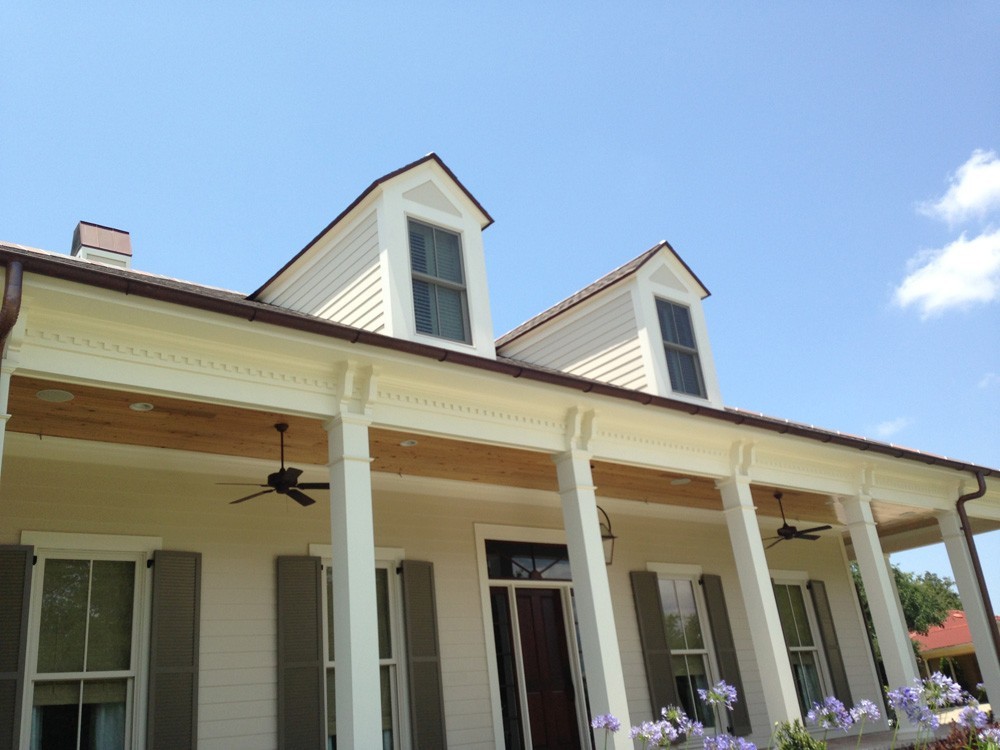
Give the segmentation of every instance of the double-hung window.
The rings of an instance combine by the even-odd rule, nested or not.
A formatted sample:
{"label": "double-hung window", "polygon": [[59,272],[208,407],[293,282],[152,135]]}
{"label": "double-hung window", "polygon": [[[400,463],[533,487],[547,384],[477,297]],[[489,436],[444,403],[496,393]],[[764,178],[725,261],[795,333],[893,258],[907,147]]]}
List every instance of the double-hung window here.
{"label": "double-hung window", "polygon": [[[377,562],[375,571],[380,669],[382,750],[394,750],[403,746],[400,735],[399,696],[402,688],[400,672],[400,639],[398,635],[397,594],[395,566],[388,562]],[[326,662],[327,750],[336,750],[336,715],[334,631],[332,584],[332,570],[327,564],[325,579],[326,617]]]}
{"label": "double-hung window", "polygon": [[663,299],[657,299],[656,303],[662,338],[672,390],[676,392],[705,398],[705,389],[701,366],[689,308]]}
{"label": "double-hung window", "polygon": [[824,694],[819,642],[814,622],[806,602],[807,593],[803,583],[793,582],[775,582],[774,591],[780,620],[788,653],[800,707],[804,715],[816,703],[822,702]]}
{"label": "double-hung window", "polygon": [[666,635],[671,657],[671,664],[679,700],[687,715],[700,721],[707,727],[716,727],[716,717],[709,707],[699,699],[697,691],[708,687],[715,682],[710,657],[710,646],[703,625],[705,619],[696,581],[689,578],[668,578],[661,575],[658,580]]}
{"label": "double-hung window", "polygon": [[408,225],[415,324],[417,332],[466,343],[470,342],[470,333],[467,295],[462,262],[461,239],[459,234],[410,219]]}

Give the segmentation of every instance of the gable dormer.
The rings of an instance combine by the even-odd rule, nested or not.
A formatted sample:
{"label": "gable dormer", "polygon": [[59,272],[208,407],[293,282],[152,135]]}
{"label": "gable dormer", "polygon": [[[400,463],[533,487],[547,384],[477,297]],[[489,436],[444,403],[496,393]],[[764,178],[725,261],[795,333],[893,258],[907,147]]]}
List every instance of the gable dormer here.
{"label": "gable dormer", "polygon": [[722,403],[701,302],[711,294],[665,240],[572,296],[501,337],[497,342],[497,354],[572,374],[657,395],[721,407]]}
{"label": "gable dormer", "polygon": [[374,181],[351,205],[253,295],[253,299],[377,333],[491,358],[495,357],[482,236],[482,232],[493,220],[436,154],[431,154]]}

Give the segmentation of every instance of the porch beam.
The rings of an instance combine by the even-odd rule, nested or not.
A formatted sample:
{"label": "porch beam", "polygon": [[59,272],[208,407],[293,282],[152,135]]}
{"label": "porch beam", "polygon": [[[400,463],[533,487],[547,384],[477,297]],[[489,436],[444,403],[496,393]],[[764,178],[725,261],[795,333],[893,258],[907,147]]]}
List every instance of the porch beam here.
{"label": "porch beam", "polygon": [[370,418],[345,412],[324,424],[328,434],[331,510],[332,577],[333,592],[337,746],[345,749],[382,747],[382,725],[374,537],[368,430]]}
{"label": "porch beam", "polygon": [[[590,454],[580,449],[554,456],[573,579],[573,585],[591,715],[612,714],[620,720],[623,727],[631,726],[617,634],[597,509],[595,488],[590,467]],[[632,750],[633,744],[625,731],[620,731],[610,739],[615,750]]]}
{"label": "porch beam", "polygon": [[861,576],[887,677],[891,688],[910,685],[919,677],[913,650],[892,576],[879,540],[871,507],[871,498],[864,494],[840,500],[845,514],[853,548]]}
{"label": "porch beam", "polygon": [[762,684],[766,687],[764,695],[769,725],[802,718],[788,654],[785,643],[759,526],[751,492],[749,479],[738,475],[716,482],[722,497],[725,517],[734,554],[740,587]]}
{"label": "porch beam", "polygon": [[1000,666],[990,629],[997,627],[996,623],[991,623],[979,589],[975,571],[958,513],[954,511],[943,511],[938,514],[938,521],[944,543],[975,648],[975,654],[991,705],[1000,705]]}

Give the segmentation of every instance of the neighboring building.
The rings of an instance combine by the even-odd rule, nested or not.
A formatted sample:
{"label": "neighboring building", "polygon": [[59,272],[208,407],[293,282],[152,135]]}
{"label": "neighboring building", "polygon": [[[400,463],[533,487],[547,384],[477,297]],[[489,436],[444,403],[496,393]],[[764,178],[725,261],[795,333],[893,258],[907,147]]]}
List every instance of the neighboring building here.
{"label": "neighboring building", "polygon": [[[977,695],[977,685],[983,682],[983,676],[978,663],[969,624],[964,612],[960,610],[951,610],[942,625],[930,628],[926,635],[914,632],[910,632],[911,639],[917,644],[922,662],[922,667],[926,677],[935,672],[941,672],[951,677],[972,695]],[[1000,628],[1000,618],[996,619]]]}
{"label": "neighboring building", "polygon": [[[878,700],[881,693],[847,564],[858,560],[890,682],[907,683],[918,673],[884,557],[890,551],[945,539],[990,693],[1000,694],[1000,673],[955,512],[957,498],[984,483],[985,495],[966,506],[982,530],[1000,527],[1000,471],[725,407],[702,308],[708,289],[665,241],[494,343],[482,237],[491,217],[436,155],[430,155],[378,180],[251,296],[133,271],[128,233],[81,222],[71,256],[0,243],[6,282],[0,321],[0,448],[0,747],[244,748],[588,748],[588,716],[609,712],[636,724],[670,702],[698,711],[695,690],[723,678],[740,688],[736,710],[700,718],[765,743],[775,721],[796,718],[821,695]],[[632,747],[622,732],[613,746]]]}

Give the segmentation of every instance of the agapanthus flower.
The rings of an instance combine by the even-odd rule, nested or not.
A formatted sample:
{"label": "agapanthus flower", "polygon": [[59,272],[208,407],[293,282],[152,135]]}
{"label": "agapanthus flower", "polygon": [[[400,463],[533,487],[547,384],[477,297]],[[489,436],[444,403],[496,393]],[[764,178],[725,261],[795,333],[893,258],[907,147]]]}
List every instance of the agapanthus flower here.
{"label": "agapanthus flower", "polygon": [[677,706],[669,706],[661,709],[661,714],[663,721],[667,722],[673,726],[677,731],[679,735],[692,736],[701,736],[703,733],[703,726],[701,722],[694,721],[687,716],[683,709]]}
{"label": "agapanthus flower", "polygon": [[840,729],[846,732],[854,722],[852,715],[840,700],[833,696],[827,696],[822,703],[815,703],[811,710],[807,712],[806,718],[808,722],[815,724],[824,729]]}
{"label": "agapanthus flower", "polygon": [[741,737],[734,737],[728,734],[721,734],[716,736],[706,736],[704,740],[704,750],[757,750],[755,744]]}
{"label": "agapanthus flower", "polygon": [[980,731],[978,737],[981,742],[991,744],[995,746],[1000,746],[1000,727],[992,726]]}
{"label": "agapanthus flower", "polygon": [[906,713],[914,707],[920,705],[920,692],[912,687],[901,687],[894,690],[888,691],[886,693],[887,700],[891,708],[898,713]]}
{"label": "agapanthus flower", "polygon": [[980,709],[978,702],[972,702],[960,711],[957,720],[960,725],[970,730],[983,729],[988,723],[988,715]]}
{"label": "agapanthus flower", "polygon": [[714,707],[723,705],[728,709],[732,709],[738,697],[736,688],[728,684],[723,680],[721,680],[709,689],[698,689],[698,694],[702,701],[708,705]]}
{"label": "agapanthus flower", "polygon": [[860,699],[850,711],[852,719],[856,722],[871,721],[877,721],[882,717],[879,709],[872,701],[865,699]]}
{"label": "agapanthus flower", "polygon": [[930,708],[940,708],[964,702],[965,694],[962,688],[953,680],[940,672],[936,672],[922,681],[922,691],[924,699]]}
{"label": "agapanthus flower", "polygon": [[676,738],[676,734],[674,731],[674,736],[670,738],[670,731],[672,728],[668,723],[661,721],[658,722],[646,721],[639,725],[632,727],[629,734],[630,739],[641,739],[644,743],[644,747],[648,748],[658,746],[665,741],[669,742]]}
{"label": "agapanthus flower", "polygon": [[620,721],[616,717],[611,714],[596,715],[591,722],[591,727],[596,730],[604,729],[612,733],[618,732],[621,727]]}

